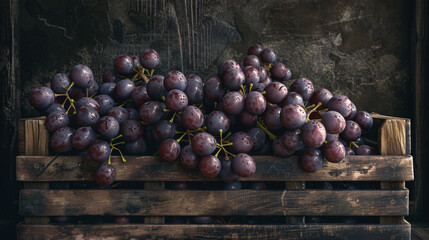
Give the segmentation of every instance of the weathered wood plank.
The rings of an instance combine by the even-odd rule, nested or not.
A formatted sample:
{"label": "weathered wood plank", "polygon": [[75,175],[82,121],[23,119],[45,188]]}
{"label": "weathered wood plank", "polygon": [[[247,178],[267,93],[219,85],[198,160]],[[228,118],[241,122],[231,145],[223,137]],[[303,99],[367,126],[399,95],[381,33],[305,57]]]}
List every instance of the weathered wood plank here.
{"label": "weathered wood plank", "polygon": [[[295,189],[296,190],[301,189],[305,189],[305,183],[304,181],[300,181],[294,182],[295,181],[285,182],[285,189],[287,190],[291,190]],[[286,219],[286,223],[289,224],[301,224],[305,223],[305,217],[303,216],[295,216],[293,217],[287,217]]]}
{"label": "weathered wood plank", "polygon": [[[144,185],[145,190],[164,190],[165,188],[165,182],[145,182]],[[159,216],[155,216],[153,217],[145,217],[144,222],[147,224],[152,223],[164,223],[165,221],[165,217]]]}
{"label": "weathered wood plank", "polygon": [[110,239],[204,239],[245,239],[249,240],[278,239],[287,239],[291,240],[300,239],[410,239],[411,232],[411,228],[410,224],[370,224],[366,225],[360,224],[353,225],[341,224],[307,224],[283,225],[188,225],[131,224],[124,225],[116,224],[90,225],[39,225],[19,224],[17,227],[18,235],[18,239],[38,240],[41,239]]}
{"label": "weathered wood plank", "polygon": [[[341,163],[332,163],[326,162],[322,168],[314,173],[305,173],[300,166],[297,157],[283,158],[268,156],[255,156],[257,167],[256,174],[246,178],[240,178],[240,181],[410,181],[414,179],[413,170],[413,161],[412,156],[347,156]],[[98,165],[86,157],[76,156],[60,156],[41,174],[42,169],[52,160],[53,156],[42,157],[38,156],[18,156],[16,160],[18,181],[94,181],[94,174]],[[112,163],[116,166],[117,174],[116,181],[220,181],[219,178],[209,179],[194,171],[185,170],[178,162],[171,163],[163,162],[159,158],[150,156],[139,157],[127,156],[127,162],[123,164],[119,157],[112,157]]]}
{"label": "weathered wood plank", "polygon": [[210,191],[194,190],[166,190],[162,191],[150,190],[22,190],[20,196],[20,204],[19,211],[21,216],[66,216],[89,215],[109,215],[168,216],[240,216],[244,215],[253,216],[267,216],[271,215],[288,216],[319,216],[323,215],[330,216],[402,216],[408,214],[408,190],[287,190],[283,191],[265,190]]}

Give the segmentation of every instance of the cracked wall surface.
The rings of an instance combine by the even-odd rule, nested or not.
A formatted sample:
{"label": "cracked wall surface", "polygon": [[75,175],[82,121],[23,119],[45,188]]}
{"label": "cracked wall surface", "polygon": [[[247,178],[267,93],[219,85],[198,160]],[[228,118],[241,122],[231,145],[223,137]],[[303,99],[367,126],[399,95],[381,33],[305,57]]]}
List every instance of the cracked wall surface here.
{"label": "cracked wall surface", "polygon": [[[255,43],[274,48],[278,55],[278,60],[286,64],[293,72],[293,78],[306,77],[313,81],[316,87],[326,87],[336,94],[346,94],[355,102],[358,108],[383,114],[410,117],[411,111],[410,51],[411,7],[409,2],[404,0],[375,1],[365,0],[338,1],[330,0],[268,0],[264,1],[250,0],[229,1],[223,0],[134,0],[118,1],[84,0],[78,1],[26,0],[20,2],[21,75],[24,99],[31,89],[48,81],[58,72],[68,72],[73,65],[80,63],[88,65],[94,72],[96,79],[100,81],[102,73],[112,66],[113,57],[120,54],[138,55],[147,48],[155,48],[161,54],[161,64],[156,73],[165,74],[170,70],[182,70],[185,74],[196,73],[206,79],[216,72],[218,64],[227,59],[243,60],[248,46]],[[27,101],[23,101],[22,116],[34,116],[38,114],[29,107]]]}

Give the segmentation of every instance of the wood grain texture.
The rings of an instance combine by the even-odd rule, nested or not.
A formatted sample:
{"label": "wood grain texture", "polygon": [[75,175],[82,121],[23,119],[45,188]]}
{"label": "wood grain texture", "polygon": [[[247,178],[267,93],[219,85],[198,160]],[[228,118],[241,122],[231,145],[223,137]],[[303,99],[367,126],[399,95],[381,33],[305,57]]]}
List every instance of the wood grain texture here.
{"label": "wood grain texture", "polygon": [[[325,162],[323,167],[315,173],[305,173],[300,166],[297,157],[283,158],[268,156],[255,156],[257,169],[255,174],[246,178],[240,178],[240,181],[410,181],[414,180],[413,171],[413,161],[411,156],[347,156],[341,163],[333,163]],[[52,156],[18,156],[16,160],[18,181],[94,181],[94,172],[98,165],[86,157],[76,156],[60,156],[41,174],[42,169],[55,157]],[[111,163],[117,166],[117,181],[220,181],[220,178],[210,179],[206,178],[194,171],[185,170],[178,162],[169,163],[161,161],[158,157],[146,156],[142,157],[126,156],[127,162],[122,164],[121,158],[114,156]]]}
{"label": "wood grain texture", "polygon": [[168,216],[268,216],[272,215],[295,216],[319,216],[323,215],[336,216],[402,216],[408,214],[408,190],[287,190],[283,191],[265,190],[210,191],[194,190],[166,190],[162,191],[150,190],[22,190],[20,194],[20,206],[19,211],[21,216],[66,216],[89,215],[105,215]]}
{"label": "wood grain texture", "polygon": [[291,240],[310,239],[410,239],[411,231],[411,224],[399,224],[395,225],[389,224],[370,224],[366,225],[360,224],[351,225],[343,224],[313,224],[281,225],[170,225],[144,224],[133,224],[121,225],[115,224],[93,225],[37,225],[19,224],[17,227],[18,235],[18,239],[38,240],[41,239],[61,239],[65,240],[78,239],[91,239],[95,240],[104,239],[110,239],[114,240],[119,239],[192,239],[221,240],[225,239],[234,240],[260,240],[283,239]]}
{"label": "wood grain texture", "polygon": [[[165,189],[165,182],[145,182],[144,185],[145,190],[159,190],[161,191]],[[145,216],[144,223],[148,224],[151,223],[164,223],[165,221],[165,217],[159,216],[155,217],[146,217]]]}
{"label": "wood grain texture", "polygon": [[[288,190],[296,190],[301,189],[301,190],[305,189],[305,183],[304,181],[300,181],[294,182],[296,181],[292,181],[290,182],[286,182],[285,185],[285,189]],[[286,223],[289,224],[301,224],[305,223],[305,217],[303,216],[296,216],[294,217],[287,217],[286,219]]]}
{"label": "wood grain texture", "polygon": [[49,155],[49,133],[45,128],[44,121],[45,117],[39,117],[41,118],[20,119],[18,132],[19,132],[18,138],[19,144],[19,153],[25,155],[44,156]]}

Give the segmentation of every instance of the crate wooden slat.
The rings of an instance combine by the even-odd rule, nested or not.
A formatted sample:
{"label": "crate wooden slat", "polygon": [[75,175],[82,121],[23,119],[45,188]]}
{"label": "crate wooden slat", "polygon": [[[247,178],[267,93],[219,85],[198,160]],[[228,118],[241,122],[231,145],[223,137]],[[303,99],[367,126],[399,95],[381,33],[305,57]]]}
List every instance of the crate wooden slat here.
{"label": "crate wooden slat", "polygon": [[286,239],[290,240],[307,239],[410,239],[411,231],[411,225],[407,223],[402,224],[357,224],[353,225],[345,224],[307,224],[285,225],[172,225],[150,224],[128,224],[124,225],[116,224],[92,225],[32,225],[20,224],[17,226],[19,239],[61,239],[65,240],[72,239],[167,239],[236,239],[257,240]]}
{"label": "crate wooden slat", "polygon": [[[240,178],[239,181],[412,181],[414,177],[412,156],[406,155],[404,156],[347,156],[341,163],[333,163],[325,162],[323,167],[315,173],[308,173],[301,170],[297,157],[283,158],[268,156],[254,156],[257,164],[256,174],[246,178]],[[50,156],[18,156],[16,160],[17,174],[18,181],[93,181],[95,171],[98,165],[86,157],[76,156],[60,156],[39,176],[37,176],[54,157]],[[162,161],[157,157],[149,156],[141,157],[128,156],[126,164],[122,162],[119,157],[112,157],[112,163],[116,166],[117,174],[116,181],[219,181],[219,178],[209,179],[204,177],[196,171],[187,171],[177,162],[171,163]]]}

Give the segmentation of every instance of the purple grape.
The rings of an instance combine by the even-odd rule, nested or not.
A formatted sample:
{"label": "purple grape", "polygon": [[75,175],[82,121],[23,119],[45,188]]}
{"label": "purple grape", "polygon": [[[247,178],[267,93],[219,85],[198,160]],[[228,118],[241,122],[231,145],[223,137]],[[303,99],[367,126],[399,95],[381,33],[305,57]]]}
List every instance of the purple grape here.
{"label": "purple grape", "polygon": [[197,154],[201,156],[206,156],[211,154],[215,151],[217,146],[217,142],[215,138],[211,134],[204,132],[200,132],[193,137],[191,143],[193,151]]}
{"label": "purple grape", "polygon": [[134,104],[135,102],[136,106],[139,106],[146,102],[150,101],[151,99],[147,91],[146,87],[142,86],[138,86],[134,88],[131,93],[130,96]]}
{"label": "purple grape", "polygon": [[183,148],[182,149],[179,156],[179,159],[182,165],[185,169],[196,169],[198,165],[198,156],[193,152],[192,147],[191,145],[188,145]]}
{"label": "purple grape", "polygon": [[113,83],[115,82],[117,77],[115,71],[113,69],[109,69],[105,71],[102,77],[102,82],[104,83],[113,82]]}
{"label": "purple grape", "polygon": [[116,118],[109,116],[103,116],[98,122],[96,128],[98,134],[104,139],[110,139],[116,137],[119,133],[120,129],[120,125]]}
{"label": "purple grape", "polygon": [[101,107],[99,103],[94,99],[88,97],[84,97],[80,99],[75,103],[76,108],[79,108],[84,106],[89,107],[93,107],[91,108],[95,109],[99,114],[101,110]]}
{"label": "purple grape", "polygon": [[70,122],[69,117],[64,111],[54,111],[47,116],[45,122],[45,128],[51,133],[62,127],[66,127],[69,126]]}
{"label": "purple grape", "polygon": [[54,132],[50,139],[50,146],[55,152],[59,153],[63,153],[71,151],[73,148],[71,141],[71,140],[73,133],[73,129],[69,127],[61,127]]}
{"label": "purple grape", "polygon": [[230,183],[226,183],[224,186],[224,190],[237,190],[242,189],[242,185],[241,182],[228,182]]}
{"label": "purple grape", "polygon": [[171,123],[167,120],[162,120],[153,126],[152,133],[156,140],[161,141],[166,139],[173,138],[175,135],[176,129],[176,125],[172,123]]}
{"label": "purple grape", "polygon": [[232,169],[231,164],[232,161],[223,159],[222,161],[221,159],[221,169],[219,175],[221,179],[225,182],[231,182],[237,180],[240,176],[235,173]]}
{"label": "purple grape", "polygon": [[136,155],[141,155],[145,154],[147,147],[145,139],[142,137],[141,137],[136,140],[132,142],[129,142],[125,143],[124,148],[124,149],[127,154]]}
{"label": "purple grape", "polygon": [[51,81],[50,85],[53,92],[57,94],[65,94],[67,89],[68,89],[71,84],[71,82],[67,75],[63,73],[59,73],[55,75]]}
{"label": "purple grape", "polygon": [[248,57],[247,55],[243,61],[243,63],[245,67],[248,66],[252,66],[258,68],[259,68],[261,63],[260,64],[260,60],[257,56],[253,55],[248,55]]}
{"label": "purple grape", "polygon": [[203,156],[199,164],[199,171],[206,177],[211,178],[215,178],[219,173],[221,169],[221,164],[220,160],[216,157],[212,155]]}
{"label": "purple grape", "polygon": [[138,138],[142,137],[144,128],[143,127],[141,123],[135,120],[127,120],[123,122],[120,127],[120,133],[121,133],[124,140],[124,141],[128,142],[132,142],[137,140]]}
{"label": "purple grape", "polygon": [[150,79],[147,85],[147,92],[149,96],[150,96],[152,100],[161,100],[163,96],[164,97],[166,96],[167,92],[164,86],[164,77],[160,75],[156,75],[151,78]]}
{"label": "purple grape", "polygon": [[351,106],[351,111],[349,115],[350,116],[348,116],[344,119],[349,120],[354,120],[355,117],[357,113],[357,109],[354,103],[352,101]]}
{"label": "purple grape", "polygon": [[348,97],[343,95],[336,95],[330,99],[327,106],[329,110],[333,110],[338,112],[345,117],[345,118],[349,116],[352,111],[352,103]]}
{"label": "purple grape", "polygon": [[173,90],[174,89],[178,89],[182,91],[184,91],[187,85],[187,80],[185,76],[182,72],[174,70],[175,71],[171,71],[165,76],[164,81],[164,86],[167,91]]}
{"label": "purple grape", "polygon": [[349,147],[345,147],[346,156],[347,155],[355,155],[355,151],[353,149]]}
{"label": "purple grape", "polygon": [[254,115],[261,115],[265,111],[267,104],[267,103],[264,96],[261,93],[256,91],[252,91],[246,96],[245,105],[247,112]]}
{"label": "purple grape", "polygon": [[189,104],[200,104],[202,101],[204,97],[204,94],[203,85],[197,81],[192,79],[189,79],[186,87],[184,91],[185,94],[187,95]]}
{"label": "purple grape", "polygon": [[193,106],[186,106],[182,112],[182,123],[185,128],[190,130],[192,131],[202,127],[204,122],[204,116],[202,112],[197,107]]}
{"label": "purple grape", "polygon": [[150,101],[141,105],[139,109],[139,119],[147,123],[153,123],[151,124],[158,122],[161,118],[163,114],[163,109],[160,103],[155,101]]}
{"label": "purple grape", "polygon": [[126,108],[126,109],[129,113],[129,120],[137,120],[139,119],[139,115],[137,110],[134,108]]}
{"label": "purple grape", "polygon": [[179,156],[181,149],[180,145],[179,144],[176,140],[172,139],[167,139],[163,141],[160,143],[158,152],[161,159],[167,162],[172,162],[176,160]]}
{"label": "purple grape", "polygon": [[265,183],[263,182],[253,182],[250,187],[251,189],[258,190],[266,190],[267,188]]}
{"label": "purple grape", "polygon": [[113,63],[113,67],[114,67],[116,73],[121,74],[127,76],[131,73],[134,67],[134,63],[133,59],[129,56],[125,54],[123,54],[116,57]]}
{"label": "purple grape", "polygon": [[134,56],[131,56],[133,63],[133,67],[136,68],[136,67],[141,65],[140,62],[140,60],[138,56],[132,55]]}
{"label": "purple grape", "polygon": [[222,100],[225,90],[223,86],[222,81],[219,77],[215,76],[208,79],[203,87],[204,93],[204,97],[209,100],[214,102]]}
{"label": "purple grape", "polygon": [[105,82],[107,83],[102,83],[99,89],[99,94],[112,96],[112,98],[115,94],[115,91],[116,83],[112,82]]}
{"label": "purple grape", "polygon": [[213,111],[208,115],[206,123],[207,129],[207,130],[210,134],[217,135],[219,134],[219,130],[222,129],[223,133],[227,132],[231,124],[230,118],[224,113],[219,111]]}
{"label": "purple grape", "polygon": [[375,155],[376,153],[375,149],[373,147],[366,145],[362,145],[360,146],[358,147],[360,148],[355,149],[355,154],[358,155]]}
{"label": "purple grape", "polygon": [[151,49],[147,49],[141,54],[140,58],[140,62],[143,67],[147,69],[153,69],[157,66],[159,65],[160,61],[159,55],[155,50]]}
{"label": "purple grape", "polygon": [[281,138],[277,138],[273,140],[272,145],[273,150],[276,156],[282,157],[286,157],[290,156],[294,154],[294,151],[292,150],[287,149],[283,144]]}
{"label": "purple grape", "polygon": [[247,66],[243,72],[245,77],[245,82],[244,84],[248,86],[251,84],[256,85],[260,80],[260,74],[259,70],[255,67],[251,66]]}
{"label": "purple grape", "polygon": [[346,120],[344,118],[339,112],[335,111],[328,111],[322,115],[322,121],[321,119],[322,124],[326,127],[326,132],[332,134],[338,134],[342,132],[345,128],[346,124]]}
{"label": "purple grape", "polygon": [[301,149],[305,146],[301,138],[299,129],[291,131],[285,131],[281,138],[282,143],[284,147],[291,151],[297,151]]}
{"label": "purple grape", "polygon": [[50,104],[54,102],[55,97],[54,93],[50,88],[42,87],[38,87],[31,91],[31,92],[29,96],[29,104],[37,110],[42,111],[46,109]]}
{"label": "purple grape", "polygon": [[91,126],[95,124],[99,121],[100,117],[98,113],[94,108],[85,106],[81,106],[83,107],[78,108],[75,116],[76,123],[80,126]]}
{"label": "purple grape", "polygon": [[[339,140],[339,134],[331,134],[327,132],[326,137],[326,141],[337,140]],[[325,127],[326,129],[326,126]]]}
{"label": "purple grape", "polygon": [[260,82],[264,82],[268,83],[265,85],[267,85],[272,82],[271,78],[269,77],[266,69],[262,66],[261,65],[258,69],[260,73]]}
{"label": "purple grape", "polygon": [[280,117],[281,115],[282,108],[281,108],[276,105],[267,109],[263,115],[264,124],[270,129],[275,130],[277,130],[283,127]]}
{"label": "purple grape", "polygon": [[256,44],[251,46],[250,46],[247,53],[248,55],[252,55],[259,56],[263,50],[263,48],[260,44]]}
{"label": "purple grape", "polygon": [[318,148],[322,146],[326,138],[326,130],[324,126],[321,122],[315,121],[309,121],[302,127],[301,132],[302,141],[303,141],[305,145],[311,148]]}
{"label": "purple grape", "polygon": [[[69,90],[69,94],[70,98],[71,98],[76,101],[83,97],[87,97],[86,91],[87,90],[79,87],[74,86]],[[88,95],[89,97],[89,94]]]}
{"label": "purple grape", "polygon": [[232,68],[225,71],[222,76],[222,82],[224,87],[230,90],[235,91],[239,90],[241,85],[243,85],[245,82],[245,76],[242,70],[238,68]]}
{"label": "purple grape", "polygon": [[245,103],[244,98],[239,92],[233,92],[235,91],[227,93],[224,97],[223,97],[221,105],[224,112],[231,115],[238,115],[244,108]]}
{"label": "purple grape", "polygon": [[270,70],[271,71],[271,75],[272,77],[281,81],[283,80],[287,80],[286,77],[287,79],[288,69],[290,73],[290,70],[282,63],[275,63]]}
{"label": "purple grape", "polygon": [[94,140],[89,146],[88,150],[88,154],[90,159],[96,162],[104,162],[108,160],[111,153],[111,148],[108,142],[107,142],[103,140]]}
{"label": "purple grape", "polygon": [[290,130],[292,130],[300,128],[305,124],[307,116],[305,110],[302,106],[294,104],[290,104],[283,107],[280,114],[280,120],[284,127],[285,127]]}
{"label": "purple grape", "polygon": [[92,128],[88,127],[79,127],[74,133],[72,137],[72,144],[73,148],[74,148],[81,151],[88,149],[88,148],[92,142],[96,140],[96,135]]}
{"label": "purple grape", "polygon": [[371,115],[368,112],[364,111],[358,111],[354,119],[355,122],[358,123],[361,128],[363,132],[367,131],[372,127],[373,123],[373,119]]}
{"label": "purple grape", "polygon": [[262,148],[264,144],[266,139],[266,135],[264,131],[259,128],[254,127],[256,128],[252,128],[246,132],[252,138],[253,144],[253,150],[258,150]]}
{"label": "purple grape", "polygon": [[346,126],[344,130],[341,134],[342,138],[343,138],[348,141],[354,141],[358,139],[361,135],[361,128],[358,123],[355,122],[351,120],[347,120],[346,122]]}
{"label": "purple grape", "polygon": [[113,98],[107,95],[97,95],[94,99],[97,101],[100,106],[100,115],[103,115],[108,112],[107,111],[113,107],[115,102],[114,102]]}
{"label": "purple grape", "polygon": [[107,186],[111,185],[114,181],[116,177],[116,170],[113,165],[105,163],[102,163],[97,170],[95,174],[96,183],[100,186]]}
{"label": "purple grape", "polygon": [[255,126],[258,119],[258,115],[253,115],[249,113],[245,110],[238,115],[239,122],[243,124],[245,126]]}
{"label": "purple grape", "polygon": [[129,113],[125,108],[121,107],[114,107],[110,109],[109,110],[106,114],[106,116],[110,116],[116,118],[116,119],[119,123],[120,124],[124,123],[125,121],[129,119]]}
{"label": "purple grape", "polygon": [[45,110],[45,115],[47,116],[51,113],[56,111],[60,111],[65,113],[66,111],[61,105],[61,104],[53,102],[53,103],[50,104]]}
{"label": "purple grape", "polygon": [[125,100],[129,98],[131,94],[132,90],[133,91],[135,87],[135,83],[128,79],[125,79],[118,82],[115,87],[115,97],[120,100]]}
{"label": "purple grape", "polygon": [[165,103],[168,109],[174,112],[179,112],[183,110],[188,104],[188,99],[185,93],[182,91],[178,89],[174,89],[169,92],[168,93],[166,98]]}
{"label": "purple grape", "polygon": [[203,82],[200,76],[199,76],[195,74],[190,74],[186,75],[186,80],[187,78],[188,82],[192,79],[201,84],[203,84]]}
{"label": "purple grape", "polygon": [[225,72],[230,69],[234,69],[233,68],[241,70],[241,68],[239,64],[236,61],[232,60],[225,60],[219,67],[218,72],[218,76],[221,77],[222,77]]}
{"label": "purple grape", "polygon": [[231,161],[231,166],[234,172],[238,174],[239,176],[244,177],[248,177],[254,174],[256,170],[256,165],[254,159],[249,155],[245,153],[238,153]]}
{"label": "purple grape", "polygon": [[329,101],[333,96],[333,95],[328,89],[324,88],[320,88],[313,93],[310,99],[310,103],[313,104],[317,105],[319,102],[323,104],[317,108],[319,109],[323,109],[327,107]]}
{"label": "purple grape", "polygon": [[293,82],[290,87],[290,91],[293,91],[298,93],[302,96],[305,101],[308,101],[311,97],[314,92],[314,87],[312,83],[309,79],[305,78],[302,78],[298,79]]}
{"label": "purple grape", "polygon": [[289,92],[282,102],[281,105],[283,107],[289,104],[294,104],[302,106],[303,104],[303,100],[302,96],[298,93],[294,92]]}
{"label": "purple grape", "polygon": [[279,82],[273,82],[269,84],[268,84],[265,89],[266,93],[264,96],[269,103],[276,104],[280,104],[288,94],[288,90],[285,85]]}
{"label": "purple grape", "polygon": [[233,134],[230,139],[233,144],[231,147],[232,152],[235,153],[247,153],[251,151],[253,147],[253,141],[252,139],[247,133],[243,132],[237,132]]}
{"label": "purple grape", "polygon": [[70,79],[74,82],[76,86],[85,89],[89,87],[90,87],[94,80],[94,78],[92,70],[88,67],[84,65],[80,64],[78,64],[73,67],[70,72]]}
{"label": "purple grape", "polygon": [[312,173],[315,172],[321,168],[323,164],[323,160],[321,151],[317,149],[312,148],[308,148],[310,149],[307,149],[301,154],[300,159],[301,166],[304,171]]}
{"label": "purple grape", "polygon": [[323,147],[323,155],[327,161],[334,163],[337,163],[341,161],[346,155],[346,150],[343,144],[340,142],[336,140],[332,140],[334,141],[328,141]]}
{"label": "purple grape", "polygon": [[265,48],[260,54],[261,60],[266,63],[272,63],[276,61],[276,52],[271,48]]}

